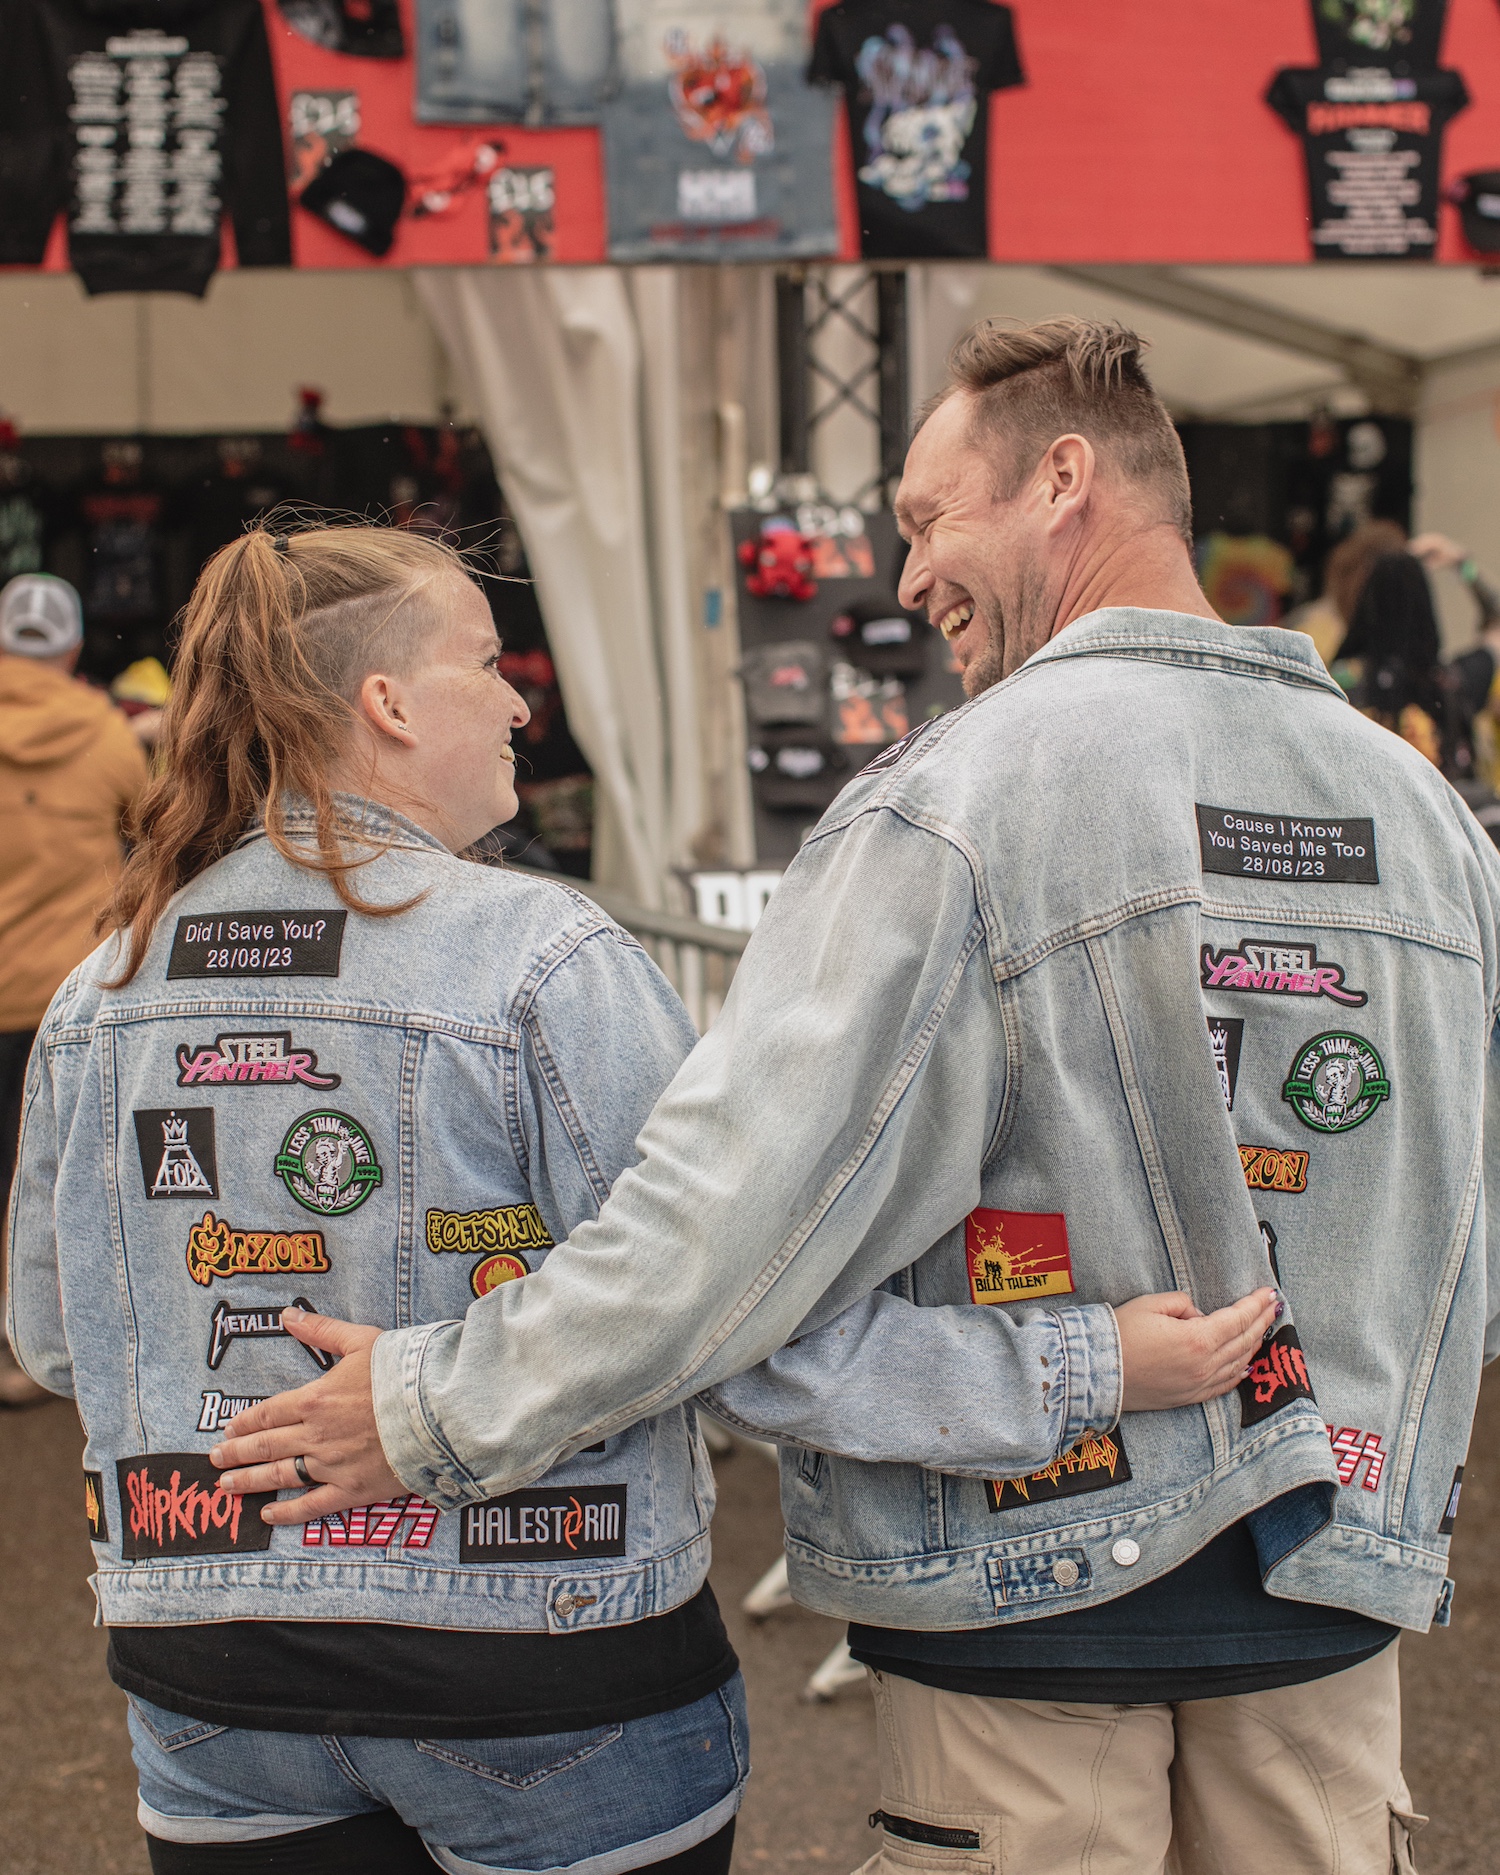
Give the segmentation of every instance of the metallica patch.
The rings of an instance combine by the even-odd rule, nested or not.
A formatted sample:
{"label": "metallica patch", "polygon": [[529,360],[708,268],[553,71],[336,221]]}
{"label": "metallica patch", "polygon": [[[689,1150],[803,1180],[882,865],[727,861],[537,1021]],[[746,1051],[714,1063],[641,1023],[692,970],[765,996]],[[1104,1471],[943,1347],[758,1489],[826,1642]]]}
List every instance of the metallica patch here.
{"label": "metallica patch", "polygon": [[1204,989],[1297,996],[1326,997],[1350,1007],[1364,1006],[1367,994],[1346,988],[1344,967],[1318,959],[1316,946],[1242,941],[1237,949],[1216,953],[1207,945],[1201,951],[1200,980]]}
{"label": "metallica patch", "polygon": [[205,1211],[204,1218],[189,1231],[186,1252],[187,1269],[194,1282],[206,1287],[217,1277],[226,1279],[243,1275],[268,1275],[322,1273],[330,1268],[322,1234],[317,1231],[238,1230]]}
{"label": "metallica patch", "polygon": [[1304,1125],[1323,1134],[1347,1131],[1365,1122],[1390,1095],[1391,1087],[1378,1053],[1366,1039],[1346,1032],[1325,1032],[1304,1045],[1294,1061],[1282,1093]]}
{"label": "metallica patch", "polygon": [[971,1212],[965,1222],[965,1247],[972,1301],[982,1304],[1029,1301],[1043,1296],[1073,1293],[1074,1283],[1064,1214],[1019,1213],[980,1207]]}
{"label": "metallica patch", "polygon": [[528,1266],[520,1258],[506,1254],[497,1254],[484,1259],[471,1270],[471,1286],[476,1297],[482,1297],[506,1282],[524,1277],[530,1273]]}
{"label": "metallica patch", "polygon": [[460,1561],[467,1562],[562,1560],[625,1556],[627,1485],[623,1484],[522,1490],[466,1508],[460,1512]]}
{"label": "metallica patch", "polygon": [[178,919],[166,971],[168,979],[279,976],[337,977],[340,973],[342,944],[347,912],[306,911],[242,911]]}
{"label": "metallica patch", "polygon": [[440,1511],[417,1494],[316,1518],[303,1527],[302,1547],[355,1547],[383,1549],[393,1544],[400,1534],[402,1548],[427,1549],[430,1545]]}
{"label": "metallica patch", "polygon": [[1309,1152],[1254,1146],[1240,1145],[1238,1149],[1247,1187],[1252,1190],[1262,1190],[1298,1194],[1306,1192]]}
{"label": "metallica patch", "polygon": [[1438,1527],[1438,1534],[1450,1535],[1454,1528],[1458,1511],[1465,1466],[1458,1465],[1454,1472],[1443,1516]]}
{"label": "metallica patch", "polygon": [[1207,1024],[1214,1061],[1227,1108],[1232,1111],[1239,1067],[1244,1025],[1244,1020],[1209,1016]]}
{"label": "metallica patch", "polygon": [[532,1248],[551,1248],[553,1242],[537,1208],[531,1204],[517,1204],[461,1213],[429,1209],[426,1214],[426,1244],[432,1253],[513,1253]]}
{"label": "metallica patch", "polygon": [[180,1043],[177,1048],[177,1085],[283,1085],[297,1083],[319,1090],[330,1090],[340,1085],[340,1075],[319,1073],[316,1053],[295,1048],[290,1030],[216,1035],[212,1044]]}
{"label": "metallica patch", "polygon": [[1132,1474],[1119,1429],[1107,1434],[1088,1434],[1075,1446],[1048,1466],[1028,1476],[987,1481],[985,1486],[991,1513],[1106,1489],[1129,1480]]}
{"label": "metallica patch", "polygon": [[1297,1399],[1315,1400],[1304,1354],[1294,1327],[1289,1324],[1279,1329],[1267,1340],[1238,1387],[1241,1404],[1241,1425],[1247,1430]]}
{"label": "metallica patch", "polygon": [[109,1536],[103,1491],[103,1478],[101,1473],[84,1471],[84,1507],[91,1540],[107,1544]]}
{"label": "metallica patch", "polygon": [[358,1208],[381,1182],[383,1175],[367,1132],[349,1116],[336,1111],[318,1111],[302,1115],[288,1131],[273,1167],[295,1201],[304,1208],[325,1215],[341,1215]]}
{"label": "metallica patch", "polygon": [[1258,1226],[1268,1258],[1275,1284],[1280,1288],[1281,1278],[1276,1253],[1278,1241],[1277,1234],[1268,1221],[1258,1219]]}
{"label": "metallica patch", "polygon": [[1349,1486],[1364,1466],[1362,1485],[1366,1491],[1373,1492],[1378,1489],[1386,1458],[1380,1435],[1351,1427],[1334,1429],[1330,1424],[1327,1428],[1341,1485]]}
{"label": "metallica patch", "polygon": [[121,1517],[121,1550],[126,1559],[168,1555],[200,1555],[267,1550],[273,1531],[260,1517],[261,1508],[275,1500],[275,1492],[237,1495],[224,1489],[221,1475],[204,1453],[142,1455],[117,1461]]}
{"label": "metallica patch", "polygon": [[146,1198],[198,1200],[218,1196],[213,1109],[205,1107],[176,1110],[136,1110],[133,1115]]}
{"label": "metallica patch", "polygon": [[196,1429],[201,1432],[216,1433],[223,1430],[238,1414],[263,1401],[267,1396],[228,1396],[212,1389],[201,1393],[202,1404]]}
{"label": "metallica patch", "polygon": [[1379,883],[1373,818],[1313,818],[1207,806],[1196,804],[1202,871],[1234,876],[1266,878],[1292,883]]}
{"label": "metallica patch", "polygon": [[[221,1300],[213,1310],[207,1365],[212,1371],[218,1369],[231,1342],[241,1338],[280,1338],[295,1339],[282,1324],[282,1309],[278,1307],[235,1309]],[[320,1369],[327,1371],[335,1365],[336,1357],[327,1351],[299,1344]],[[290,1305],[309,1313],[315,1312],[312,1304],[302,1297],[296,1297]]]}

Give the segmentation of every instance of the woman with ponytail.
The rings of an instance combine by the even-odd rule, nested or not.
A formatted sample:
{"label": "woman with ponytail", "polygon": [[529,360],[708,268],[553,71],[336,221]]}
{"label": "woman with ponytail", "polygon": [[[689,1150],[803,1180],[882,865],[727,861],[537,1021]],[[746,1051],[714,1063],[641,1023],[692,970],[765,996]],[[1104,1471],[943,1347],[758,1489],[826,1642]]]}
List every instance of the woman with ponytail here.
{"label": "woman with ponytail", "polygon": [[112,1677],[128,1693],[143,1822],[156,1875],[537,1871],[725,1875],[747,1758],[742,1680],[705,1578],[713,1482],[691,1407],[678,1407],[567,1457],[532,1488],[443,1511],[415,1491],[301,1527],[271,1527],[262,1497],[225,1491],[208,1456],[235,1413],[333,1363],[290,1332],[308,1310],[391,1327],[459,1318],[499,1284],[522,1279],[603,1202],[650,1108],[695,1039],[681,1006],[640,947],[577,892],[458,857],[516,810],[511,736],[528,711],[501,676],[490,609],[459,555],[416,534],[357,526],[250,532],[208,562],[185,614],[157,776],[144,798],[101,946],[57,992],[30,1064],[12,1212],[11,1338],[32,1377],[77,1401],[87,1434],[83,1488]]}

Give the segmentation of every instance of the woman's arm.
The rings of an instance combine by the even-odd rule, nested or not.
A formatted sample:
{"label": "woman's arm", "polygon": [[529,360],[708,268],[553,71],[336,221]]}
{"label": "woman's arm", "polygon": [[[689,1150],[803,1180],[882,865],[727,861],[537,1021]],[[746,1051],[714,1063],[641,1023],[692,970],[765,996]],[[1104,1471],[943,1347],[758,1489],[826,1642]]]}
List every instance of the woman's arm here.
{"label": "woman's arm", "polygon": [[17,1162],[8,1211],[8,1264],[6,1332],[18,1363],[33,1380],[56,1395],[74,1396],[72,1362],[64,1330],[58,1272],[55,1204],[59,1151],[55,1088],[51,1064],[44,1042],[48,1029],[44,1023],[28,1064]]}

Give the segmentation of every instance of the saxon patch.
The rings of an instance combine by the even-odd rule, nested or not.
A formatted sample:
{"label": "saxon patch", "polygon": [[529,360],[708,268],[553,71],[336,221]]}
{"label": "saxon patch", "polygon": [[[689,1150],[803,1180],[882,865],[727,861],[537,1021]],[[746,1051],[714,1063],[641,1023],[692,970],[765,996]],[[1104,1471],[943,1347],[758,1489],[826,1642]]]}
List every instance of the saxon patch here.
{"label": "saxon patch", "polygon": [[218,1196],[214,1111],[208,1107],[165,1110],[136,1110],[133,1117],[146,1198],[151,1199],[198,1199]]}
{"label": "saxon patch", "polygon": [[1353,1482],[1360,1469],[1364,1466],[1363,1488],[1371,1493],[1378,1489],[1386,1458],[1379,1435],[1351,1427],[1334,1428],[1330,1424],[1327,1428],[1341,1485],[1347,1486]]}
{"label": "saxon patch", "polygon": [[214,1085],[257,1086],[300,1084],[319,1090],[330,1090],[342,1084],[340,1075],[319,1072],[316,1052],[295,1047],[290,1030],[218,1034],[212,1044],[179,1043],[176,1050],[178,1086]]}
{"label": "saxon patch", "polygon": [[275,1492],[239,1495],[225,1489],[219,1472],[204,1453],[168,1453],[132,1457],[116,1461],[121,1512],[121,1550],[126,1559],[168,1555],[200,1555],[267,1550],[273,1530],[260,1516],[261,1509],[275,1499]]}
{"label": "saxon patch", "polygon": [[1238,948],[1217,953],[1207,945],[1201,951],[1200,978],[1203,989],[1288,996],[1325,997],[1351,1007],[1364,1006],[1368,1000],[1366,994],[1347,988],[1343,966],[1318,959],[1316,945],[1242,940]]}
{"label": "saxon patch", "polygon": [[427,1549],[430,1545],[440,1510],[415,1493],[399,1498],[317,1518],[303,1526],[303,1547],[342,1547],[387,1548],[402,1534],[401,1548]]}
{"label": "saxon patch", "polygon": [[1238,1149],[1246,1184],[1249,1189],[1298,1194],[1306,1191],[1310,1154],[1306,1151],[1245,1145],[1240,1145]]}
{"label": "saxon patch", "polygon": [[1208,1016],[1207,1024],[1215,1067],[1227,1107],[1232,1112],[1238,1075],[1244,1027],[1244,1020],[1238,1019]]}
{"label": "saxon patch", "polygon": [[318,1231],[240,1230],[215,1217],[211,1210],[189,1231],[186,1250],[187,1269],[194,1282],[207,1287],[215,1277],[227,1279],[243,1275],[272,1275],[328,1272],[330,1266],[322,1234]]}
{"label": "saxon patch", "polygon": [[1250,1364],[1247,1376],[1238,1385],[1241,1407],[1241,1425],[1248,1429],[1297,1399],[1315,1400],[1303,1351],[1294,1327],[1289,1324],[1277,1330],[1263,1345],[1257,1357]]}
{"label": "saxon patch", "polygon": [[508,1281],[520,1279],[530,1273],[528,1266],[518,1257],[502,1253],[487,1257],[472,1268],[470,1281],[474,1294],[480,1298]]}
{"label": "saxon patch", "polygon": [[103,1476],[98,1472],[84,1471],[84,1507],[91,1540],[96,1542],[107,1543],[110,1539],[104,1501]]}
{"label": "saxon patch", "polygon": [[360,1124],[341,1112],[326,1110],[303,1114],[289,1127],[273,1167],[295,1201],[304,1208],[324,1215],[343,1215],[359,1207],[382,1181],[383,1174],[368,1135]]}
{"label": "saxon patch", "polygon": [[553,1241],[537,1208],[528,1202],[465,1212],[429,1209],[426,1214],[426,1244],[431,1252],[483,1253],[514,1252],[537,1248],[551,1248]]}
{"label": "saxon patch", "polygon": [[1241,877],[1261,878],[1286,883],[1379,883],[1373,819],[1326,816],[1283,815],[1197,804],[1196,809],[1202,871]]}
{"label": "saxon patch", "polygon": [[986,1481],[986,1492],[991,1513],[1107,1489],[1131,1479],[1132,1473],[1119,1429],[1107,1434],[1086,1434],[1080,1442],[1043,1469],[1023,1477]]}
{"label": "saxon patch", "polygon": [[168,979],[292,976],[336,977],[340,974],[342,945],[347,912],[314,910],[300,911],[240,911],[178,918],[166,972]]}
{"label": "saxon patch", "polygon": [[200,1414],[196,1429],[201,1432],[215,1433],[221,1431],[240,1413],[264,1401],[267,1396],[229,1396],[213,1390],[202,1391]]}
{"label": "saxon patch", "polygon": [[[206,1365],[212,1370],[218,1369],[231,1342],[241,1338],[284,1338],[296,1340],[282,1324],[282,1307],[236,1309],[222,1300],[216,1305],[211,1318],[211,1333]],[[298,1343],[317,1366],[325,1372],[333,1367],[337,1357],[326,1351]],[[290,1305],[309,1313],[315,1312],[312,1304],[302,1297],[296,1297]]]}
{"label": "saxon patch", "polygon": [[460,1560],[466,1562],[561,1560],[625,1556],[627,1485],[619,1484],[523,1490],[467,1507],[460,1512]]}
{"label": "saxon patch", "polygon": [[1443,1516],[1438,1527],[1438,1534],[1450,1535],[1454,1528],[1458,1511],[1465,1466],[1459,1464],[1454,1471]]}
{"label": "saxon patch", "polygon": [[1073,1293],[1074,1283],[1064,1214],[1032,1214],[980,1207],[971,1212],[965,1222],[965,1248],[972,1301],[982,1304],[1026,1301],[1049,1295]]}
{"label": "saxon patch", "polygon": [[1391,1094],[1391,1086],[1378,1053],[1366,1039],[1348,1032],[1325,1032],[1303,1045],[1293,1063],[1281,1094],[1304,1125],[1322,1134],[1348,1131],[1366,1121]]}

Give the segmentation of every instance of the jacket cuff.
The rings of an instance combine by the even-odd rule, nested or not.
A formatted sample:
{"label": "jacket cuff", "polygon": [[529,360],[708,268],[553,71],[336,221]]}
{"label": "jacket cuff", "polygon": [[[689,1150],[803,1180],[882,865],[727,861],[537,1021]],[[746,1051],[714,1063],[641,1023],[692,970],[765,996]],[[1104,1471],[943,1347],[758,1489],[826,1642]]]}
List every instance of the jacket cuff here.
{"label": "jacket cuff", "polygon": [[1118,1328],[1113,1308],[1102,1303],[1060,1309],[1053,1312],[1061,1333],[1066,1383],[1064,1398],[1065,1420],[1059,1452],[1071,1450],[1086,1434],[1110,1431],[1118,1422],[1122,1409],[1123,1366]]}
{"label": "jacket cuff", "polygon": [[378,1435],[390,1467],[405,1486],[446,1511],[483,1499],[484,1493],[468,1477],[455,1456],[440,1439],[423,1408],[423,1366],[435,1338],[457,1333],[461,1323],[433,1323],[382,1333],[371,1349],[371,1384]]}

